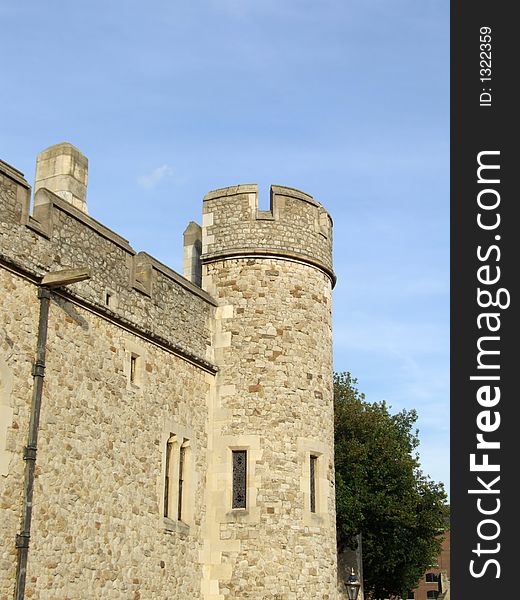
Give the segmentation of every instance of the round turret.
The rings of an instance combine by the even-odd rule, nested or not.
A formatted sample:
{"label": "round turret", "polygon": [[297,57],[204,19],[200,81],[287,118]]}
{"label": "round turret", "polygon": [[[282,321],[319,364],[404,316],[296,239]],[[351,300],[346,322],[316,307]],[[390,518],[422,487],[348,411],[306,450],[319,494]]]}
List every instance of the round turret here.
{"label": "round turret", "polygon": [[309,195],[291,188],[272,186],[270,211],[258,211],[257,186],[242,185],[210,192],[204,199],[202,243],[202,286],[219,302],[214,328],[214,359],[219,368],[216,390],[210,409],[210,426],[213,436],[210,448],[210,476],[208,480],[208,509],[210,546],[220,554],[207,583],[224,598],[336,598],[335,498],[334,493],[331,292],[335,278],[332,268],[332,221],[324,208]]}

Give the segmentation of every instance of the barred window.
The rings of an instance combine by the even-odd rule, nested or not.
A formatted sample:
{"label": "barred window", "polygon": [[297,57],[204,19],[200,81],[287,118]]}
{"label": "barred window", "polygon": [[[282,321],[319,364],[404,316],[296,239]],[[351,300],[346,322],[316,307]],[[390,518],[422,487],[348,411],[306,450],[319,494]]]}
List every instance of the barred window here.
{"label": "barred window", "polygon": [[232,452],[232,508],[246,508],[247,471],[247,450],[237,450]]}

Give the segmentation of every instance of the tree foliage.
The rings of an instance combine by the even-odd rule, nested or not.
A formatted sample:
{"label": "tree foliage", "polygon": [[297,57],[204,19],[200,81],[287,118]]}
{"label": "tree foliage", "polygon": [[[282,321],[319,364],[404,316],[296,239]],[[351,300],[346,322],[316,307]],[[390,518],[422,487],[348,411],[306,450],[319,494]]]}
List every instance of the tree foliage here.
{"label": "tree foliage", "polygon": [[416,410],[404,410],[392,416],[386,403],[368,403],[356,387],[357,381],[348,373],[340,373],[334,377],[335,415],[335,457],[338,542],[339,549],[351,544],[357,534],[362,533],[364,583],[365,593],[374,598],[407,597],[406,593],[415,587],[429,565],[434,562],[440,547],[439,532],[445,527],[447,514],[446,495],[442,484],[434,482],[422,473],[416,451],[419,442],[418,431],[414,428],[417,418]]}

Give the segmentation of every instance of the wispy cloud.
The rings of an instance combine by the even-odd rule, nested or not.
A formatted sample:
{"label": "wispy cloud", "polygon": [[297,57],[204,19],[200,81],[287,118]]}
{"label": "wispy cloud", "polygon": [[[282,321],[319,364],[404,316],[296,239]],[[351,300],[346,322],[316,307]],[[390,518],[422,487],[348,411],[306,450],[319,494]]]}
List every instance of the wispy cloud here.
{"label": "wispy cloud", "polygon": [[154,169],[151,173],[144,175],[140,176],[137,181],[140,186],[145,189],[151,189],[155,188],[158,184],[167,179],[172,177],[174,173],[174,168],[169,165],[165,164]]}

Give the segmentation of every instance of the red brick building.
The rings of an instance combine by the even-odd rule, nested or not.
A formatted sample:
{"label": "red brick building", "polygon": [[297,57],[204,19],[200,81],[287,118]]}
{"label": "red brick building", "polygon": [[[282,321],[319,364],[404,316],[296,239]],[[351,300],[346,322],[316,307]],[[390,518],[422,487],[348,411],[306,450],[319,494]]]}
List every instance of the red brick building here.
{"label": "red brick building", "polygon": [[408,594],[408,598],[415,600],[429,600],[439,598],[443,590],[441,584],[441,573],[445,574],[449,581],[450,577],[450,532],[448,529],[444,535],[440,552],[437,559],[437,564],[431,566],[424,575],[419,584],[413,591]]}

